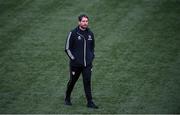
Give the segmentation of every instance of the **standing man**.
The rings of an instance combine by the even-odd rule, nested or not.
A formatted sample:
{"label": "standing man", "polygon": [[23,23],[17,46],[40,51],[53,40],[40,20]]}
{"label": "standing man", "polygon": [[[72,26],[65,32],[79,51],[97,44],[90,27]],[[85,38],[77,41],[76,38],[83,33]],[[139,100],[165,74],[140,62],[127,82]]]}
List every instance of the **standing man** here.
{"label": "standing man", "polygon": [[95,44],[93,32],[88,28],[88,23],[89,19],[87,15],[80,15],[78,18],[78,23],[79,25],[69,33],[66,43],[65,47],[65,51],[70,59],[70,78],[68,82],[67,87],[65,99],[65,105],[72,105],[70,96],[74,86],[80,75],[82,73],[84,89],[86,95],[87,101],[87,107],[96,109],[98,108],[94,103],[92,99],[91,88],[91,80],[92,64],[94,57],[94,50]]}

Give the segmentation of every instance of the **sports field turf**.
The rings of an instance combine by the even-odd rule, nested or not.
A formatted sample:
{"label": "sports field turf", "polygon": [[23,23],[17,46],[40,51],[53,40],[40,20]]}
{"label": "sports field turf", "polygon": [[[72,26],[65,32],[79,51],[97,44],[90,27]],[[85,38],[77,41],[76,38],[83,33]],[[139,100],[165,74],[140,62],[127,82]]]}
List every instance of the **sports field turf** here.
{"label": "sports field turf", "polygon": [[[73,0],[0,0],[0,113],[180,113],[180,0]],[[86,108],[86,102],[81,76],[72,92],[72,100],[73,106],[69,107],[65,106],[63,101],[67,83],[69,76],[68,59],[64,51],[65,42],[68,32],[72,29],[77,26],[77,16],[82,13],[86,13],[90,18],[89,23],[91,28],[95,35],[96,45],[96,57],[94,61],[92,80],[92,88],[94,100],[100,109],[95,110]]]}

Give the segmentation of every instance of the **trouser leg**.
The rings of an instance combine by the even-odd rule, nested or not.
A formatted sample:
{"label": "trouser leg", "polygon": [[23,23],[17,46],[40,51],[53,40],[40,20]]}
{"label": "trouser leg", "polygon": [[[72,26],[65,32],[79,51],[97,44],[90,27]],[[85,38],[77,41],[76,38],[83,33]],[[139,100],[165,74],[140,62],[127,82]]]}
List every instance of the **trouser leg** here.
{"label": "trouser leg", "polygon": [[86,66],[88,67],[84,67],[82,72],[83,80],[84,88],[86,96],[88,102],[92,101],[91,87],[91,74],[92,66]]}
{"label": "trouser leg", "polygon": [[76,67],[70,66],[70,78],[67,85],[66,96],[65,98],[68,99],[70,99],[71,93],[73,89],[75,84],[79,77],[82,70],[80,67]]}

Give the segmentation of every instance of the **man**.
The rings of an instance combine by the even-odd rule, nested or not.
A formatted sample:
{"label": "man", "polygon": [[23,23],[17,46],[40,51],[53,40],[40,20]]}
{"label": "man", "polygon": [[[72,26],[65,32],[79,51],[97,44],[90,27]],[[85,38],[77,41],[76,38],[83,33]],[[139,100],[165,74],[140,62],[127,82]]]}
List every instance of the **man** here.
{"label": "man", "polygon": [[95,45],[94,36],[90,29],[88,27],[88,23],[89,19],[87,15],[81,15],[78,17],[79,23],[78,21],[79,25],[69,33],[66,43],[65,47],[65,51],[70,59],[70,80],[68,81],[65,99],[65,105],[72,105],[70,96],[74,86],[80,75],[82,73],[84,89],[86,95],[87,101],[87,107],[96,109],[98,108],[94,103],[92,99],[91,88],[91,78],[92,66],[92,62],[94,58],[94,49]]}

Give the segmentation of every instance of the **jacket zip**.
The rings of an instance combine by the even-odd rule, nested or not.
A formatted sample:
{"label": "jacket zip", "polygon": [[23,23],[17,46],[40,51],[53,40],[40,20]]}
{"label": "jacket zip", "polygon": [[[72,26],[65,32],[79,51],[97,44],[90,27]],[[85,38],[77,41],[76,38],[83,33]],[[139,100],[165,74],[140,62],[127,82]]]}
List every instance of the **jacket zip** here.
{"label": "jacket zip", "polygon": [[86,41],[85,37],[81,34],[77,32],[77,34],[84,38],[84,65],[86,68]]}
{"label": "jacket zip", "polygon": [[86,40],[84,38],[84,64],[86,68]]}

